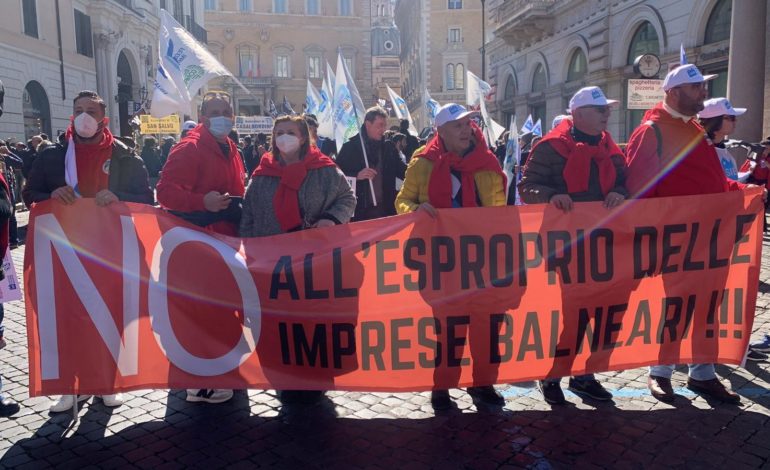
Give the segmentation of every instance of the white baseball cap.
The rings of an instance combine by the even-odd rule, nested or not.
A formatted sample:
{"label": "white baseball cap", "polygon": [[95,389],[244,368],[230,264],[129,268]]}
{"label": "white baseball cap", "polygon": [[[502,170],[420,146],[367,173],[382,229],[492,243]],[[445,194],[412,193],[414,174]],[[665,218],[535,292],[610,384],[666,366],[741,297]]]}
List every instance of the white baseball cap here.
{"label": "white baseball cap", "polygon": [[464,106],[454,103],[447,103],[439,108],[435,118],[435,126],[440,127],[447,123],[458,120],[470,115],[475,114],[475,111],[468,111]]}
{"label": "white baseball cap", "polygon": [[715,98],[704,101],[704,108],[698,115],[699,118],[711,118],[725,115],[738,116],[743,114],[748,110],[745,108],[734,108],[727,98]]}
{"label": "white baseball cap", "polygon": [[197,125],[198,124],[194,121],[190,120],[183,122],[182,129],[184,131],[188,131],[196,127]]}
{"label": "white baseball cap", "polygon": [[717,77],[717,74],[709,75],[702,75],[698,68],[692,64],[685,64],[677,67],[670,71],[665,77],[662,90],[667,91],[675,87],[687,84],[700,83],[711,80]]}
{"label": "white baseball cap", "polygon": [[569,102],[569,107],[567,111],[571,113],[578,108],[586,106],[610,106],[615,105],[619,102],[616,100],[608,100],[600,88],[596,86],[588,86],[580,89],[573,95]]}

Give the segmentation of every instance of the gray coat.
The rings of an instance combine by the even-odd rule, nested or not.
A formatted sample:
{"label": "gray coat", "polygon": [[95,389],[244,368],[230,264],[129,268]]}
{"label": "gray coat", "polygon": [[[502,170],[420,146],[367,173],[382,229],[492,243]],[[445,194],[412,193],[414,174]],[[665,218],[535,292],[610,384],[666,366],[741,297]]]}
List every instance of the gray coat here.
{"label": "gray coat", "polygon": [[[302,229],[309,228],[321,219],[327,219],[339,223],[347,223],[353,215],[356,205],[356,197],[344,175],[338,168],[332,166],[309,170],[299,190],[298,199],[303,222]],[[245,193],[240,228],[240,237],[258,237],[274,235],[283,233],[274,211],[273,198],[279,186],[280,178],[276,177],[258,175],[253,177]]]}

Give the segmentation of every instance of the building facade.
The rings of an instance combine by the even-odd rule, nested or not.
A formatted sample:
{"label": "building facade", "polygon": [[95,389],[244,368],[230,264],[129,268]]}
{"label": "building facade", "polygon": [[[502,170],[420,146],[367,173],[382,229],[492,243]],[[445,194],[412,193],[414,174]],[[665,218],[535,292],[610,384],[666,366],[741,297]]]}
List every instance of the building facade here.
{"label": "building facade", "polygon": [[[619,142],[626,141],[632,130],[641,122],[644,110],[628,109],[628,79],[641,78],[633,63],[641,54],[653,54],[660,59],[660,71],[649,78],[662,79],[670,68],[680,63],[680,44],[684,46],[688,62],[696,64],[703,72],[719,74],[718,78],[709,83],[709,96],[728,96],[728,65],[731,47],[731,22],[735,21],[732,0],[685,0],[674,2],[663,0],[487,0],[487,7],[494,36],[486,46],[489,81],[497,86],[497,94],[489,112],[506,124],[514,114],[521,123],[529,113],[536,119],[541,118],[547,129],[554,117],[565,112],[569,99],[576,90],[587,85],[601,86],[608,97],[622,102],[620,108],[611,115],[609,129]],[[737,50],[761,50],[762,65],[750,84],[748,78],[733,74],[730,89],[749,87],[765,90],[764,59],[767,42],[763,27],[752,44],[740,44]],[[742,4],[764,24],[767,18],[766,0]],[[761,122],[764,107],[761,98],[756,102],[733,102],[737,106],[753,107]]]}
{"label": "building facade", "polygon": [[482,46],[482,0],[399,0],[396,5],[396,23],[401,34],[401,50],[402,94],[408,105],[418,128],[429,126],[424,104],[425,90],[429,92],[432,98],[443,104],[449,102],[466,103],[465,86],[466,70],[482,76],[481,66],[482,62],[480,50]]}
{"label": "building facade", "polygon": [[206,0],[204,5],[209,49],[248,90],[248,94],[230,78],[218,78],[209,82],[209,89],[220,88],[232,93],[236,115],[267,115],[269,99],[280,108],[285,95],[293,110],[301,112],[305,103],[307,79],[319,88],[326,73],[327,63],[336,68],[337,52],[341,53],[349,68],[364,102],[369,105],[376,99],[372,85],[371,0]]}
{"label": "building facade", "polygon": [[375,94],[381,99],[389,100],[386,85],[389,85],[396,93],[401,94],[401,69],[400,65],[401,41],[399,30],[395,23],[394,12],[394,3],[390,0],[371,0],[371,8],[372,26],[371,30],[372,60],[372,81]]}
{"label": "building facade", "polygon": [[78,92],[85,89],[95,90],[106,100],[112,133],[131,136],[129,120],[140,108],[152,88],[156,65],[160,8],[165,8],[199,39],[205,42],[205,30],[201,24],[203,0],[20,0],[16,8],[6,8],[0,20],[0,77],[5,85],[6,94],[4,114],[0,121],[1,136],[25,139],[42,132],[54,138],[69,125],[73,98]]}

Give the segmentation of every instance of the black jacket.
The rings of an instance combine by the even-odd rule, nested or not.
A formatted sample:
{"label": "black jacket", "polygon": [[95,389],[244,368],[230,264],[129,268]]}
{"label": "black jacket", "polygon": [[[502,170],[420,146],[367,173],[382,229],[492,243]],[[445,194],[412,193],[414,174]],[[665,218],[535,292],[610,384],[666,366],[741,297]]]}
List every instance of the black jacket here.
{"label": "black jacket", "polygon": [[[148,173],[143,161],[137,156],[123,143],[115,139],[110,160],[108,189],[112,192],[122,201],[149,204],[154,204],[154,197],[153,192],[149,185]],[[60,187],[66,186],[65,175],[65,165],[66,145],[57,144],[44,150],[34,161],[22,193],[23,200],[28,207],[33,203],[50,199],[51,192]]]}
{"label": "black jacket", "polygon": [[[382,168],[383,200],[377,202],[377,207],[373,206],[370,186],[367,180],[357,180],[356,189],[357,204],[353,220],[358,221],[396,215],[395,200],[398,192],[396,188],[396,178],[404,179],[407,165],[392,142],[388,141],[372,142],[367,138],[363,126],[361,131],[366,144],[370,167],[377,167],[374,159],[378,153],[377,148],[381,145]],[[343,145],[337,157],[336,162],[345,175],[351,177],[356,177],[359,172],[366,167],[360,138],[358,133]]]}

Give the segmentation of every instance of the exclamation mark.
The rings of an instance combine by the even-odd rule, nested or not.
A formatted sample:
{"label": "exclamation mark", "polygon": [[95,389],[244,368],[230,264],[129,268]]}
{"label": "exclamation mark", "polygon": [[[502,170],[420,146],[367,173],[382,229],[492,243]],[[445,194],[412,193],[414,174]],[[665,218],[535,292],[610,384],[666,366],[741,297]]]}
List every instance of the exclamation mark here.
{"label": "exclamation mark", "polygon": [[[728,314],[729,294],[729,289],[725,289],[722,295],[720,309],[720,325],[726,325],[729,320]],[[726,338],[728,334],[728,330],[720,328],[719,333],[720,338]]]}
{"label": "exclamation mark", "polygon": [[[734,290],[734,323],[736,328],[743,323],[743,288],[738,288]],[[742,339],[742,329],[737,329],[733,331],[733,337],[736,339]]]}
{"label": "exclamation mark", "polygon": [[714,338],[714,328],[717,300],[718,302],[719,291],[712,291],[706,321],[709,327],[705,332],[706,338]]}

